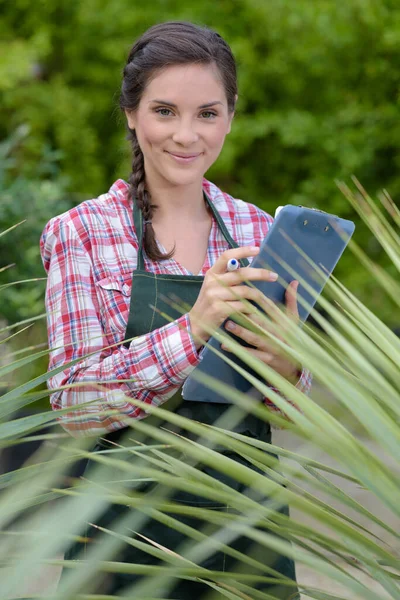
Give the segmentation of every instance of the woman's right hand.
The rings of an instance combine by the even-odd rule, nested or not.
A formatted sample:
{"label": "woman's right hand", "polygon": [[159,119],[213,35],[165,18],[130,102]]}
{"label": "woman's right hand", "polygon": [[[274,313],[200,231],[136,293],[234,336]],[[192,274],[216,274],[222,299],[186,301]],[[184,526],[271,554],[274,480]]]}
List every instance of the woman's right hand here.
{"label": "woman's right hand", "polygon": [[216,329],[230,316],[234,313],[249,313],[253,310],[244,301],[252,301],[259,304],[265,297],[261,291],[246,285],[241,285],[246,281],[276,281],[277,275],[266,269],[249,267],[244,267],[232,272],[227,272],[227,263],[231,258],[240,259],[256,256],[259,252],[259,247],[246,246],[227,250],[222,253],[214,264],[206,273],[198,298],[189,313],[190,322],[195,345],[198,350],[211,336],[210,330]]}

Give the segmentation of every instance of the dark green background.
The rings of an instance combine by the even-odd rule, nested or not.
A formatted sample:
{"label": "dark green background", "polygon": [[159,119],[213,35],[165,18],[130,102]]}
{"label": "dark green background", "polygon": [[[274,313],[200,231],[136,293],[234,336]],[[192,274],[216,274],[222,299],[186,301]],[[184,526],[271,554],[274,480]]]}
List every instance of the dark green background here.
{"label": "dark green background", "polygon": [[[2,282],[44,276],[38,249],[39,236],[47,220],[83,200],[106,192],[117,177],[128,178],[130,159],[123,121],[117,105],[122,68],[128,51],[136,37],[155,22],[181,18],[214,27],[230,44],[238,61],[240,98],[232,132],[228,137],[222,155],[207,176],[226,191],[273,213],[276,206],[288,203],[309,205],[350,218],[357,218],[335,184],[335,178],[348,182],[354,173],[372,196],[385,187],[396,201],[400,191],[399,146],[400,3],[396,0],[279,0],[154,0],[150,3],[121,0],[67,0],[0,2],[0,138],[0,231],[17,222],[27,219],[16,231],[0,239],[0,265],[17,264],[1,274]],[[389,324],[397,324],[395,312],[375,283],[347,251],[335,273]],[[43,312],[44,282],[17,285],[3,290],[0,315],[11,322]],[[393,270],[373,238],[357,219],[356,240],[373,259]]]}

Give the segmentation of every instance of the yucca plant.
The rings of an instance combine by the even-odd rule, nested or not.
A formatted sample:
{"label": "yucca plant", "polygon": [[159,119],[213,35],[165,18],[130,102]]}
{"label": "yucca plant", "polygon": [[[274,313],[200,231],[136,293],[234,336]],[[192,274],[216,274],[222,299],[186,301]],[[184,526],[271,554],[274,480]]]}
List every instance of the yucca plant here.
{"label": "yucca plant", "polygon": [[[319,329],[306,325],[300,330],[282,313],[285,342],[275,337],[276,327],[270,320],[263,331],[314,373],[315,389],[309,398],[241,347],[221,334],[230,349],[260,375],[252,381],[260,391],[268,392],[265,380],[283,391],[272,398],[288,419],[269,413],[266,408],[213,379],[206,382],[218,392],[229,395],[233,405],[213,427],[189,420],[164,407],[151,408],[149,418],[131,423],[124,438],[112,449],[90,455],[94,439],[72,439],[56,423],[56,414],[48,411],[18,419],[16,411],[48,393],[37,388],[50,376],[46,373],[27,383],[11,389],[0,398],[0,445],[17,449],[24,440],[42,439],[42,446],[21,469],[1,476],[0,517],[2,532],[0,554],[3,567],[0,586],[2,598],[12,598],[21,593],[21,583],[33,582],[44,565],[67,568],[60,585],[36,596],[58,599],[109,598],[103,591],[108,573],[135,573],[143,576],[122,595],[134,599],[167,598],[177,577],[206,582],[210,590],[206,598],[255,599],[279,598],[281,588],[297,590],[268,564],[275,552],[296,559],[301,596],[325,600],[336,598],[400,598],[400,559],[399,554],[400,492],[399,473],[400,437],[400,339],[374,314],[332,276],[318,304],[324,311],[312,313]],[[355,192],[340,183],[341,189],[391,259],[396,273],[400,272],[400,213],[387,194],[381,195],[381,207],[357,183]],[[235,434],[233,428],[245,410],[286,429],[275,432],[277,437],[290,439],[296,450]],[[82,560],[63,562],[64,548],[78,536],[85,536],[85,524],[95,522],[110,503],[123,507],[114,522],[97,528],[96,543],[88,543]],[[353,241],[349,251],[353,251],[356,268],[366,268],[393,303],[394,310],[400,314],[400,286],[398,280],[374,265]],[[185,540],[175,552],[152,541],[144,532],[149,519],[157,520],[184,534]],[[199,564],[217,548],[237,558],[239,566],[236,572],[213,572]],[[119,548],[126,542],[160,559],[156,565],[134,564],[117,561]],[[172,496],[176,490],[202,495],[205,499],[231,507],[228,512],[175,503]],[[233,550],[230,543],[243,533],[266,550],[260,557]],[[45,355],[45,350],[20,356],[0,369],[2,379]],[[200,464],[216,469],[241,484],[241,493],[195,467]],[[70,477],[73,464],[90,456],[95,464],[85,478]],[[268,580],[276,585],[276,594],[256,590],[257,582]],[[26,322],[3,329],[4,342],[26,326]],[[217,452],[217,445],[242,456],[243,464]],[[369,506],[348,491],[358,489],[368,493]],[[278,509],[288,502],[292,509],[290,519]],[[145,486],[153,487],[153,493],[142,493]]]}

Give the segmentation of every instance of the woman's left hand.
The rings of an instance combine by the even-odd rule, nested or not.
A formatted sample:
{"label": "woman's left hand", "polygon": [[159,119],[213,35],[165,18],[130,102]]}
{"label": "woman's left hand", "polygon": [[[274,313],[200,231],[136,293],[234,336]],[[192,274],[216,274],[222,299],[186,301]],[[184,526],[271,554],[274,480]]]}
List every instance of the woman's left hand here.
{"label": "woman's left hand", "polygon": [[[235,323],[231,320],[228,320],[225,325],[226,329],[255,348],[248,348],[248,352],[258,358],[263,362],[271,367],[290,382],[296,384],[300,376],[302,368],[301,364],[292,362],[294,360],[287,356],[279,346],[273,344],[272,340],[261,333],[259,334]],[[298,281],[292,281],[286,290],[285,299],[286,313],[295,323],[299,323],[299,316],[297,302],[297,295]],[[278,325],[281,312],[280,308],[266,298],[265,304],[261,307]],[[256,315],[248,315],[248,319],[265,330],[265,319],[261,318]],[[222,349],[229,352],[228,348],[222,343]],[[274,333],[274,337],[281,339],[282,338]]]}

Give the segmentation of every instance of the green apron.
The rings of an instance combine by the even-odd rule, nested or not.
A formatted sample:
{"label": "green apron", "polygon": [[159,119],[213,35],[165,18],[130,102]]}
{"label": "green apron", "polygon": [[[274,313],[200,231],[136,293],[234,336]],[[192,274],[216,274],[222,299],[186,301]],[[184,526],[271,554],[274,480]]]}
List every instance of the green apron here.
{"label": "green apron", "polygon": [[[134,202],[133,218],[139,244],[137,269],[133,273],[130,309],[125,338],[128,339],[148,333],[163,326],[168,322],[162,313],[174,319],[182,316],[182,311],[171,305],[171,301],[186,304],[186,310],[192,307],[196,300],[203,282],[203,276],[158,274],[148,272],[145,268],[142,245],[143,233],[143,221],[141,212]],[[213,424],[228,409],[226,404],[183,400],[179,392],[164,405],[184,416],[206,424]],[[243,553],[253,556],[262,563],[272,567],[290,579],[295,580],[294,562],[285,557],[278,555],[243,536],[231,542],[230,546]],[[186,539],[185,535],[155,520],[148,520],[140,530],[140,534],[172,550],[178,549]],[[201,582],[176,579],[176,584],[168,597],[175,599],[196,600],[223,598],[220,594]],[[239,433],[269,442],[272,438],[269,424],[251,415],[246,415],[235,429]],[[101,593],[117,594],[141,578],[135,575],[112,574],[97,591]],[[200,564],[210,570],[235,571],[237,564],[233,557],[217,551]],[[131,563],[156,564],[158,559],[127,544],[115,560]],[[178,491],[170,498],[175,502],[226,511],[227,507],[186,492]],[[253,588],[270,593],[273,597],[281,599],[297,598],[296,587],[259,584]],[[112,522],[130,509],[113,504],[97,522],[101,526],[112,527]],[[201,470],[240,492],[245,492],[245,486],[209,467],[200,465]],[[125,434],[126,430],[122,429],[105,435],[96,445],[94,451],[109,449]],[[227,230],[220,215],[206,195],[204,196],[224,236],[230,247],[238,247]],[[181,516],[178,520],[199,530],[207,524],[191,517]],[[77,543],[68,550],[65,556],[66,560],[78,558],[83,544]],[[255,469],[249,462],[231,451],[221,450],[224,454],[243,464]],[[97,529],[90,528],[84,533],[92,540],[96,539]],[[283,507],[281,512],[287,516],[289,508]],[[155,444],[156,440],[146,438],[146,442]],[[248,261],[243,260],[242,266],[248,265]],[[256,574],[268,576],[268,572]],[[168,423],[159,423],[168,428]],[[154,491],[152,483],[148,489]],[[188,436],[187,431],[181,434]],[[90,460],[87,469],[91,468]],[[136,431],[134,437],[138,439]]]}

